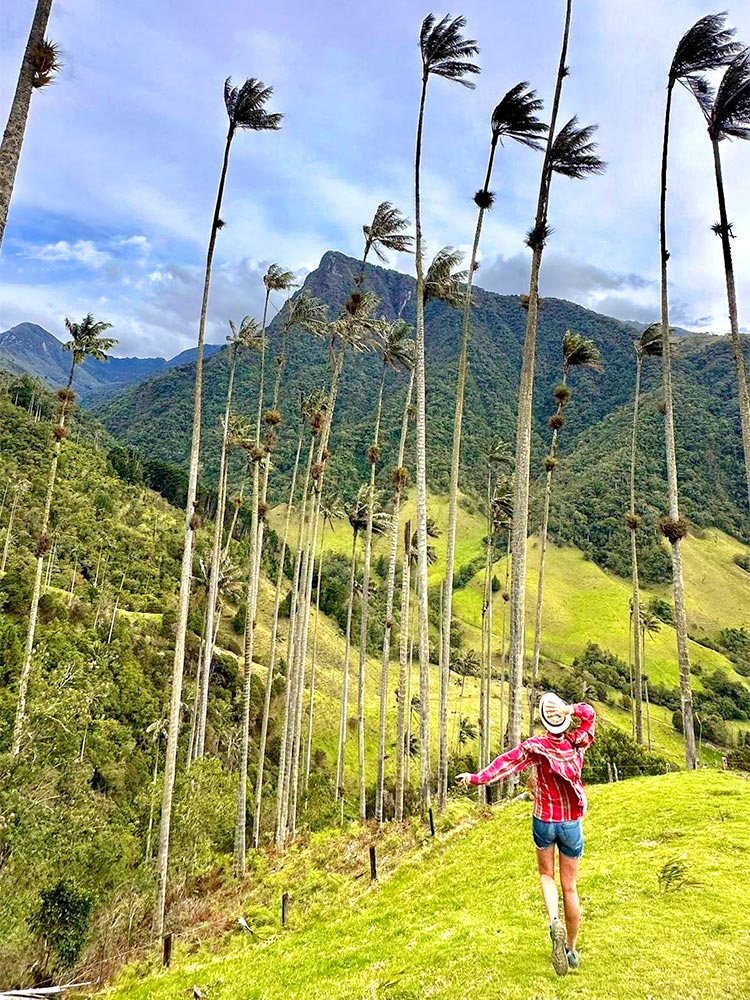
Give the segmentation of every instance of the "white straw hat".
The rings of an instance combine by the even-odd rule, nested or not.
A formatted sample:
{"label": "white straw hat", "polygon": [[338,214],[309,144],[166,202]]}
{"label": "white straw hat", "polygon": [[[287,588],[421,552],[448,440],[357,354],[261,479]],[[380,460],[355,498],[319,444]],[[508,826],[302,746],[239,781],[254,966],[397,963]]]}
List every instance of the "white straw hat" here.
{"label": "white straw hat", "polygon": [[570,715],[567,715],[562,722],[556,725],[552,724],[547,718],[546,709],[550,699],[560,700],[558,696],[551,692],[545,692],[541,697],[539,703],[539,712],[542,723],[547,730],[551,733],[557,735],[561,734],[567,730],[571,723]]}

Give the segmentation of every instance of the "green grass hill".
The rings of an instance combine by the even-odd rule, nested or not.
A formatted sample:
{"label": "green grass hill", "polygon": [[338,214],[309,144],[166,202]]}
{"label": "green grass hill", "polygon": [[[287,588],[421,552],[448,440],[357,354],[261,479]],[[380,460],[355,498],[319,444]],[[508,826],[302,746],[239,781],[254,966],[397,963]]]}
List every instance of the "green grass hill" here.
{"label": "green grass hill", "polygon": [[[750,806],[750,782],[734,774],[711,770],[638,779],[592,788],[580,882],[584,919],[580,940],[581,968],[559,980],[551,968],[546,923],[535,871],[528,802],[513,803],[479,818],[455,806],[432,839],[409,828],[371,836],[382,863],[378,883],[369,883],[367,838],[352,839],[345,854],[333,834],[316,836],[274,866],[261,859],[236,898],[225,901],[221,933],[193,934],[179,940],[170,972],[144,962],[125,971],[107,997],[134,1000],[176,1000],[189,995],[217,1000],[312,1000],[399,1000],[491,998],[500,1000],[720,1000],[750,996],[750,912],[746,903],[750,866],[746,820]],[[280,926],[280,893],[290,893],[290,921]],[[238,929],[236,920],[244,913],[253,934]]]}

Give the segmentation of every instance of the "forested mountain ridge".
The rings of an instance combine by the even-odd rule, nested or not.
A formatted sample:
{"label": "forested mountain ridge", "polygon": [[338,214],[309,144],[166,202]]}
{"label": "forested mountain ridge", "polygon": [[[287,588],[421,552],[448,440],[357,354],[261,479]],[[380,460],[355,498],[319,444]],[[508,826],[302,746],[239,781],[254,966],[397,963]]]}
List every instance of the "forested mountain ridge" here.
{"label": "forested mountain ridge", "polygon": [[[23,322],[0,334],[0,366],[12,372],[27,373],[42,379],[53,388],[66,384],[70,369],[71,355],[63,349],[63,342],[37,324]],[[168,369],[195,361],[196,349],[191,348],[170,359],[159,357],[142,358],[132,357],[111,357],[105,362],[87,357],[78,368],[76,375],[76,387],[83,403],[104,398],[135,382],[139,382]],[[206,345],[207,356],[219,350],[220,345]]]}
{"label": "forested mountain ridge", "polygon": [[[540,474],[549,434],[545,421],[553,409],[552,390],[561,378],[561,339],[568,328],[592,338],[601,350],[604,372],[581,371],[571,375],[572,397],[559,447],[561,492],[553,507],[553,532],[584,549],[601,564],[626,574],[628,539],[621,518],[627,507],[627,441],[630,433],[635,366],[633,325],[606,317],[569,302],[550,298],[541,304],[536,365],[534,467]],[[681,486],[688,515],[747,539],[741,448],[733,366],[727,338],[681,335],[675,361],[677,425]],[[483,454],[493,435],[512,443],[526,314],[518,297],[500,295],[475,287],[462,454],[463,488],[479,490],[483,481]],[[188,366],[134,386],[95,410],[118,440],[176,463],[186,462],[189,443],[183,431],[190,419],[194,373]],[[447,489],[461,314],[441,302],[428,302],[426,318],[428,437],[428,475],[434,491]],[[332,475],[347,492],[367,476],[366,450],[370,442],[381,363],[374,355],[353,354],[346,361],[332,436]],[[663,431],[658,411],[661,388],[661,371],[657,360],[644,366],[643,389],[649,399],[637,479],[646,522],[643,538],[646,579],[663,579],[668,566],[655,528],[666,507]],[[293,331],[282,386],[282,422],[274,463],[282,474],[271,487],[276,500],[291,468],[297,424],[296,409],[300,393],[326,386],[328,377],[326,346],[303,332]],[[227,351],[208,359],[205,372],[203,458],[204,477],[214,480],[218,466],[220,419],[229,364]],[[327,252],[303,287],[326,303],[335,316],[348,295],[360,264],[340,253]],[[367,265],[365,287],[379,295],[383,316],[414,321],[414,279],[400,272]],[[387,487],[396,451],[406,380],[398,374],[387,372],[380,480]],[[235,398],[238,412],[253,413],[258,381],[258,357],[253,354],[240,363]],[[271,325],[269,358],[277,354],[283,313]],[[597,526],[588,523],[592,497],[597,499]]]}

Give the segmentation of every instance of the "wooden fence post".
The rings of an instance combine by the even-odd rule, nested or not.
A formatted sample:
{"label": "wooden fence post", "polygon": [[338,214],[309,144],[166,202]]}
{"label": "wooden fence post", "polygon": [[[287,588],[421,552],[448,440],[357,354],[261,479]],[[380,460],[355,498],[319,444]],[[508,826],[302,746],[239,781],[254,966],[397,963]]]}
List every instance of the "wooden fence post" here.
{"label": "wooden fence post", "polygon": [[375,846],[370,846],[369,851],[371,880],[377,880],[376,852]]}
{"label": "wooden fence post", "polygon": [[428,811],[429,815],[429,825],[430,823],[431,836],[435,837],[435,828],[433,812],[431,806]]}
{"label": "wooden fence post", "polygon": [[163,966],[168,968],[171,963],[173,938],[173,934],[171,932],[163,937]]}
{"label": "wooden fence post", "polygon": [[282,895],[282,926],[286,926],[288,917],[288,893],[284,892]]}

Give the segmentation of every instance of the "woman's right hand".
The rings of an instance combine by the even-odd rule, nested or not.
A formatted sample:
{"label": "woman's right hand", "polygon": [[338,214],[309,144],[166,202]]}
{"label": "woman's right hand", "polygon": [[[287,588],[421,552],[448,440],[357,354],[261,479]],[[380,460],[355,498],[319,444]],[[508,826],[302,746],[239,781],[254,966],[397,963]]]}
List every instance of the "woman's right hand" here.
{"label": "woman's right hand", "polygon": [[468,788],[471,783],[472,774],[467,772],[457,774],[456,779],[456,783],[463,786],[464,788]]}

